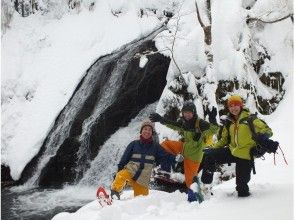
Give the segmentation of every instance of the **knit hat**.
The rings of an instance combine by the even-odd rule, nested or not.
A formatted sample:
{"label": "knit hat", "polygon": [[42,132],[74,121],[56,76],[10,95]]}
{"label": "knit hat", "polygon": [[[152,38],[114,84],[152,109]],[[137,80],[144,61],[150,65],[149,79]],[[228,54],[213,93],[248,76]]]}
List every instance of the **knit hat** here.
{"label": "knit hat", "polygon": [[141,126],[140,133],[141,134],[144,127],[147,126],[151,127],[152,129],[152,133],[154,133],[154,123],[149,120],[145,120],[145,122],[144,120]]}
{"label": "knit hat", "polygon": [[230,107],[231,105],[240,106],[242,109],[243,105],[243,101],[241,97],[237,95],[235,95],[231,96],[230,98],[228,98],[227,102],[227,106]]}
{"label": "knit hat", "polygon": [[194,115],[196,115],[196,107],[193,102],[189,101],[185,101],[184,103],[181,111],[183,112],[187,112],[188,111],[193,112]]}

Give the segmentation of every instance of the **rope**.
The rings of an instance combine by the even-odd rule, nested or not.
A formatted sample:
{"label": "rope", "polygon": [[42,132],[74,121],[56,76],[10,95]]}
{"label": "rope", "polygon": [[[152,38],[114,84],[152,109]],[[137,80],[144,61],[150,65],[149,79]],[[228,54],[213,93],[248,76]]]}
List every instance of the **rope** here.
{"label": "rope", "polygon": [[288,163],[285,156],[283,151],[279,145],[279,148],[282,153],[284,161],[286,164],[287,166],[288,164]]}
{"label": "rope", "polygon": [[[285,164],[288,165],[288,163],[285,156],[283,151],[280,146],[278,146],[282,154]],[[276,159],[275,155],[278,153],[274,153],[273,157],[274,156],[274,165],[276,165]]]}

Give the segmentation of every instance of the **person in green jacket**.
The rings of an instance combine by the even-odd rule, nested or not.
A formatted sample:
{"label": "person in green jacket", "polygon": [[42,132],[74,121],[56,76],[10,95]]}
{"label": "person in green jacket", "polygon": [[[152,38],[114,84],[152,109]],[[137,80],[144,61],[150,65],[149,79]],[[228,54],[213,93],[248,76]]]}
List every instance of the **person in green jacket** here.
{"label": "person in green jacket", "polygon": [[204,147],[207,146],[207,142],[212,135],[216,133],[218,128],[216,125],[216,120],[215,118],[217,113],[215,107],[209,116],[209,120],[215,124],[209,123],[199,118],[196,112],[196,108],[193,102],[189,101],[185,101],[181,110],[183,116],[177,121],[172,121],[165,118],[156,113],[152,113],[150,116],[150,120],[153,122],[159,122],[170,128],[174,130],[179,131],[183,138],[183,141],[165,140],[160,145],[168,152],[176,156],[176,160],[178,163],[183,162],[184,166],[185,183],[188,188],[188,190],[193,182],[193,178],[197,176],[199,167],[202,160]]}
{"label": "person in green jacket", "polygon": [[[205,150],[206,151],[203,163],[203,170],[201,179],[204,184],[210,184],[213,179],[213,173],[215,170],[215,165],[217,164],[236,163],[236,188],[239,197],[246,197],[250,195],[248,184],[250,180],[251,176],[252,162],[250,153],[252,148],[256,146],[255,140],[253,140],[251,131],[247,120],[250,115],[252,115],[249,110],[243,107],[243,102],[240,96],[234,95],[227,100],[227,105],[229,113],[225,122],[223,123],[228,125],[223,127],[220,140],[216,143],[212,145],[212,147]],[[265,122],[257,118],[254,118],[253,125],[258,136],[268,138],[272,136],[272,131]]]}

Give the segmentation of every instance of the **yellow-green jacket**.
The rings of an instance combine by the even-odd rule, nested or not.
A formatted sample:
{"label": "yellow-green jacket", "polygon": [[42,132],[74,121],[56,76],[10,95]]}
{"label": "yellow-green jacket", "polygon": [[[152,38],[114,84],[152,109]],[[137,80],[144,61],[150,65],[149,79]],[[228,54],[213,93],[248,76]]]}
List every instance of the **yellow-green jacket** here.
{"label": "yellow-green jacket", "polygon": [[210,144],[206,142],[216,133],[218,129],[218,126],[209,123],[203,120],[198,118],[194,118],[189,122],[191,126],[187,126],[187,122],[183,119],[179,121],[176,123],[165,123],[166,126],[174,130],[179,131],[183,138],[183,150],[182,154],[187,158],[193,161],[198,162],[200,163],[202,159],[203,155],[203,148]]}
{"label": "yellow-green jacket", "polygon": [[[228,128],[229,128],[229,136],[228,134],[228,130],[226,126],[224,126],[220,139],[217,143],[213,145],[214,148],[223,147],[228,145],[231,151],[232,155],[239,158],[244,159],[250,160],[250,149],[255,146],[256,146],[256,142],[253,140],[251,131],[247,121],[246,120],[250,115],[249,109],[243,109],[237,121],[236,121],[231,118],[231,123]],[[272,136],[272,130],[268,126],[268,125],[261,120],[257,118],[253,119],[253,124],[255,128],[256,133],[267,134],[269,137]]]}

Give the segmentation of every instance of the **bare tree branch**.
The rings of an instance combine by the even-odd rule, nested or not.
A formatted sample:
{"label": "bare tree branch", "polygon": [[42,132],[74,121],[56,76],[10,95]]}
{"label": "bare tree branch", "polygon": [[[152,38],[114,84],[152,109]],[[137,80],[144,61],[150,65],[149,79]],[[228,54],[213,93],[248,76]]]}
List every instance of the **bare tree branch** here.
{"label": "bare tree branch", "polygon": [[[204,32],[205,39],[204,40],[207,45],[211,45],[211,25],[205,26],[201,19],[198,6],[196,0],[195,1],[195,3],[197,15],[198,20]],[[211,8],[210,0],[207,0],[207,5],[208,3],[207,7],[210,7],[206,9],[208,9],[208,16],[210,19],[211,22],[211,17],[210,6]]]}
{"label": "bare tree branch", "polygon": [[279,19],[271,21],[265,21],[259,18],[247,18],[246,23],[249,23],[255,21],[259,21],[265,23],[274,23],[279,22],[286,19],[290,17],[293,23],[293,14],[289,14],[289,15],[283,17]]}
{"label": "bare tree branch", "polygon": [[[137,53],[134,57],[135,58],[139,58],[143,55],[149,55],[162,52],[167,50],[168,51],[171,53],[171,58],[174,63],[180,74],[182,74],[182,72],[179,66],[176,61],[175,57],[174,56],[174,52],[175,42],[178,37],[177,36],[178,31],[179,27],[179,23],[182,16],[178,13],[177,20],[175,27],[175,33],[171,36],[173,36],[171,49],[170,47],[165,47],[163,50],[155,52],[151,51],[146,51],[140,54],[141,53]],[[166,26],[170,19],[171,18],[166,18],[168,19],[163,23],[165,24]],[[182,7],[183,3],[182,4],[179,9],[179,11],[180,13],[180,11]]]}
{"label": "bare tree branch", "polygon": [[[171,51],[172,58],[174,62],[174,63],[176,66],[180,74],[182,74],[182,72],[177,63],[175,60],[174,55],[174,48],[176,37],[178,31],[180,18],[181,18],[180,15],[179,15],[177,19],[176,28],[176,30],[173,36],[173,40],[172,47],[170,53]],[[180,10],[181,10],[182,6],[181,4]]]}
{"label": "bare tree branch", "polygon": [[206,1],[207,7],[207,12],[210,24],[211,24],[212,20],[211,15],[211,1],[209,0]]}
{"label": "bare tree branch", "polygon": [[198,7],[196,0],[195,1],[196,10],[197,14],[197,18],[202,28],[204,29],[205,26],[201,19]]}

